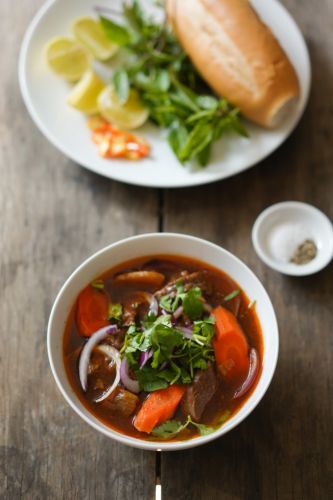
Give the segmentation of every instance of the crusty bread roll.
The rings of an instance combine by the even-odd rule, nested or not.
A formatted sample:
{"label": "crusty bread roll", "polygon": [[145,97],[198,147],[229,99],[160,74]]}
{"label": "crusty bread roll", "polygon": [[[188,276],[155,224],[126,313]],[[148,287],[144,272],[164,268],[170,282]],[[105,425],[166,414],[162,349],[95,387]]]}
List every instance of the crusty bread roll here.
{"label": "crusty bread roll", "polygon": [[248,0],[166,0],[168,18],[179,41],[204,79],[217,94],[225,97],[233,104],[239,108],[244,116],[264,127],[273,127],[278,125],[299,94],[299,83],[294,69],[285,53],[269,28],[261,21]]}

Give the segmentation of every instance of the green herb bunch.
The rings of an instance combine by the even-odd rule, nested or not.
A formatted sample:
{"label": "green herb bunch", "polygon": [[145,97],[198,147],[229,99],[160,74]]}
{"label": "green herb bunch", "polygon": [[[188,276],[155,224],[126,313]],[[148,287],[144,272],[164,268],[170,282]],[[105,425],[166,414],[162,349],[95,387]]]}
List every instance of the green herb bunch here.
{"label": "green herb bunch", "polygon": [[[140,325],[131,325],[127,332],[122,350],[122,355],[126,356],[129,364],[139,382],[140,389],[147,392],[161,389],[175,383],[188,384],[192,382],[195,369],[207,369],[209,361],[214,361],[214,354],[212,346],[212,341],[214,334],[214,318],[207,315],[203,308],[201,289],[197,287],[185,292],[182,285],[178,283],[176,296],[166,295],[160,299],[160,306],[171,313],[161,315],[157,317],[150,313]],[[171,312],[180,305],[184,308],[184,314],[193,321],[191,338],[186,337],[180,327],[173,325]],[[140,358],[143,352],[151,353],[151,358],[144,366],[140,366]]]}
{"label": "green herb bunch", "polygon": [[233,131],[243,136],[247,134],[239,119],[239,110],[231,105],[226,99],[216,97],[211,90],[204,82],[179,44],[166,23],[157,23],[144,14],[137,0],[134,0],[130,5],[123,3],[123,14],[126,24],[119,24],[108,18],[100,16],[101,23],[108,37],[114,42],[124,47],[128,54],[127,63],[114,73],[113,84],[122,103],[126,103],[131,86],[138,91],[143,102],[148,109],[152,121],[161,127],[168,129],[168,142],[182,164],[194,158],[204,167],[209,161],[212,145],[216,141],[227,131]]}

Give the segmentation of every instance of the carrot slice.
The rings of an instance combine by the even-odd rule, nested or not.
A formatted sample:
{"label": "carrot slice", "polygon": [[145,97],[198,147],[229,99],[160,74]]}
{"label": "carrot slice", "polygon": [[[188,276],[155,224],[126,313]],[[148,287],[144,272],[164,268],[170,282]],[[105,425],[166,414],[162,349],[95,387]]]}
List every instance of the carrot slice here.
{"label": "carrot slice", "polygon": [[89,285],[80,294],[78,300],[76,316],[77,324],[81,334],[84,336],[90,336],[99,329],[109,324],[108,317],[108,307],[109,303],[107,295],[103,290],[97,290]]}
{"label": "carrot slice", "polygon": [[245,336],[240,325],[234,315],[229,311],[221,306],[219,306],[211,312],[215,318],[215,336],[213,340],[213,344],[217,366],[220,372],[226,380],[234,382],[240,382],[248,372],[249,368],[249,347]]}
{"label": "carrot slice", "polygon": [[134,420],[134,426],[138,431],[149,433],[158,425],[164,422],[172,417],[185,392],[186,388],[184,386],[172,385],[168,387],[151,393],[144,402]]}

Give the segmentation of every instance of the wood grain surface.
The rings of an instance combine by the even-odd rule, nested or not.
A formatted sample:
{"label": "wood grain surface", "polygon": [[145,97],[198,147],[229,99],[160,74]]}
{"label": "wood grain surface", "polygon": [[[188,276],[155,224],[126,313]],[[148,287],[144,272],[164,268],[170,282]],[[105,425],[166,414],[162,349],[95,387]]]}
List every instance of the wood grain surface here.
{"label": "wood grain surface", "polygon": [[298,279],[283,277],[260,263],[251,246],[250,231],[256,215],[273,202],[292,199],[313,203],[333,218],[333,0],[322,0],[319,4],[310,0],[283,0],[305,33],[311,54],[313,69],[313,86],[308,108],[297,130],[279,150],[259,166],[234,178],[207,187],[161,192],[122,185],[94,175],[74,164],[53,148],[33,125],[21,100],[17,80],[17,62],[20,43],[28,23],[42,1],[38,0],[2,0],[0,4],[0,26],[2,34],[0,85],[0,327],[2,346],[0,352],[0,499],[153,499],[155,494],[156,454],[132,449],[108,440],[82,422],[68,407],[56,387],[49,369],[46,351],[46,327],[51,305],[59,288],[68,275],[83,259],[106,244],[130,235],[158,230],[184,232],[203,237],[222,245],[239,256],[255,271],[266,287],[276,308],[280,329],[280,357],[275,378],[263,401],[245,422],[226,436],[206,446],[187,451],[161,454],[161,475],[163,500],[250,499],[333,499],[332,393],[333,339],[333,265],[313,277]]}

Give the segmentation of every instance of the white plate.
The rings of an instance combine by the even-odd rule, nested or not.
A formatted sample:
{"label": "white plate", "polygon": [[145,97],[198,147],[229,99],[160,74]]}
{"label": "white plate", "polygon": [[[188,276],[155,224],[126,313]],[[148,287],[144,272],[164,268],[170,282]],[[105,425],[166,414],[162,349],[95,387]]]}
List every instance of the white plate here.
{"label": "white plate", "polygon": [[[97,173],[116,180],[132,184],[153,187],[181,187],[205,184],[226,178],[236,174],[254,165],[272,153],[290,134],[298,122],[305,108],[309,93],[311,73],[308,51],[301,32],[288,12],[277,0],[251,0],[262,18],[271,28],[290,58],[297,72],[301,86],[301,95],[296,108],[281,127],[273,131],[268,131],[251,124],[246,125],[251,137],[247,139],[231,135],[215,146],[213,156],[207,168],[194,170],[189,167],[183,167],[174,156],[165,139],[165,133],[148,124],[143,130],[152,147],[151,158],[138,162],[129,162],[103,159],[99,157],[95,146],[91,140],[84,116],[69,107],[65,101],[71,87],[54,75],[47,67],[43,57],[43,47],[52,36],[68,34],[71,23],[75,17],[92,14],[96,0],[49,0],[41,8],[27,30],[22,45],[19,63],[19,77],[22,94],[31,116],[41,131],[57,148],[74,161]],[[97,1],[99,5],[110,5],[110,0]],[[113,0],[113,4],[120,3],[120,0]]]}

